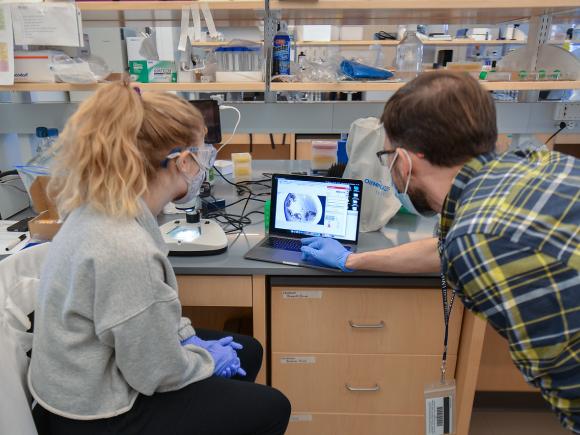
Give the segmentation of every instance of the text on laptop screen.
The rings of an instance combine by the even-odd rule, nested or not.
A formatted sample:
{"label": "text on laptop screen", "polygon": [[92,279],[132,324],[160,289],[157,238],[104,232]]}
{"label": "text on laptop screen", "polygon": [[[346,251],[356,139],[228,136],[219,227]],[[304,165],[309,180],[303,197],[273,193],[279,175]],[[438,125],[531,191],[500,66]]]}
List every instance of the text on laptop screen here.
{"label": "text on laptop screen", "polygon": [[280,177],[277,184],[277,191],[274,228],[278,230],[286,230],[296,234],[331,237],[355,242],[357,238],[359,209],[361,197],[360,186],[346,182],[332,181],[319,181],[288,179]]}

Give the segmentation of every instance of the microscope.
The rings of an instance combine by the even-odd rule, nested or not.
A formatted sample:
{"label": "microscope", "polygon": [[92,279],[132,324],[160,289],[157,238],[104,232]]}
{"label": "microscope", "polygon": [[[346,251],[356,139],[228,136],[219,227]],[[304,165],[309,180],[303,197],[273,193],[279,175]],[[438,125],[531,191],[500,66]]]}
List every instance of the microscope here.
{"label": "microscope", "polygon": [[[162,225],[160,230],[172,256],[205,256],[221,254],[227,250],[228,242],[225,232],[216,221],[202,218],[200,205],[201,201],[199,195],[188,203],[175,205],[176,211],[185,213],[185,218],[174,219]],[[221,127],[218,103],[213,100],[201,100],[189,102],[199,109],[203,116],[207,127],[207,133],[205,139],[205,144],[221,143]],[[203,145],[210,148],[215,154],[215,150],[212,145]]]}
{"label": "microscope", "polygon": [[176,256],[204,256],[221,254],[227,250],[228,243],[226,235],[224,231],[218,223],[212,220],[202,218],[199,209],[199,196],[190,204],[181,204],[176,208],[181,211],[185,212],[185,218],[176,219],[166,223],[159,228],[169,249],[169,255]]}

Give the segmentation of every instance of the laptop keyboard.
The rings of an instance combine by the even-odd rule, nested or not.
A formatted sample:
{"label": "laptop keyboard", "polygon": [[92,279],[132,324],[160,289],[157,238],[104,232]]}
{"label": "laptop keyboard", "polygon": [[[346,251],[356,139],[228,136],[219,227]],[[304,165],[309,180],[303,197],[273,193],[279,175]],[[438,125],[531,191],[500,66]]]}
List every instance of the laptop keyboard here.
{"label": "laptop keyboard", "polygon": [[302,244],[300,239],[294,239],[273,237],[269,237],[264,243],[263,247],[266,247],[284,250],[300,252]]}

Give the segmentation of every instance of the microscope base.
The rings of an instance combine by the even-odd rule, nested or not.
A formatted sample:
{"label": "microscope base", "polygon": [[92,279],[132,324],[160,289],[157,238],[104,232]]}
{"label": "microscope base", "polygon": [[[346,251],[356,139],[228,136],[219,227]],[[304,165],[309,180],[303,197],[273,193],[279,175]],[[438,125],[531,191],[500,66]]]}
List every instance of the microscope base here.
{"label": "microscope base", "polygon": [[217,255],[226,251],[228,246],[228,240],[221,226],[216,222],[211,220],[203,219],[198,223],[187,223],[185,219],[175,219],[161,226],[160,230],[168,247],[170,256],[200,256]]}

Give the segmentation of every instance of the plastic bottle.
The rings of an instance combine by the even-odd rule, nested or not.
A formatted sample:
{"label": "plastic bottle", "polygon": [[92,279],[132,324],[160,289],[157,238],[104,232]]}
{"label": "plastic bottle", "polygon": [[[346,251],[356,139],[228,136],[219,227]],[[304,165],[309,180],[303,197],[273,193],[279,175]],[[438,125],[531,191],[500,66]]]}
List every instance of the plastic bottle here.
{"label": "plastic bottle", "polygon": [[58,129],[54,128],[50,128],[47,132],[47,148],[45,149],[49,149],[56,141],[58,137],[59,133]]}
{"label": "plastic bottle", "polygon": [[48,129],[45,127],[37,127],[36,130],[36,137],[34,141],[34,146],[35,150],[34,150],[37,154],[42,152],[46,148],[46,144],[48,135]]}
{"label": "plastic bottle", "polygon": [[406,81],[414,78],[422,71],[423,49],[423,43],[418,37],[415,31],[407,31],[404,37],[397,48],[396,66],[399,77]]}
{"label": "plastic bottle", "polygon": [[288,33],[288,28],[286,22],[280,23],[280,28],[273,41],[273,69],[272,74],[273,76],[282,75],[290,75],[290,60],[291,46],[290,41],[291,39]]}
{"label": "plastic bottle", "polygon": [[34,156],[24,166],[31,168],[35,167],[38,168],[43,169],[47,168],[53,154],[47,152],[51,145],[54,138],[51,133],[54,135],[54,130],[58,136],[58,129],[48,129],[45,127],[37,127],[36,129],[35,152]]}
{"label": "plastic bottle", "polygon": [[305,52],[301,51],[297,58],[298,64],[300,69],[303,70],[304,70],[304,62],[306,58]]}

